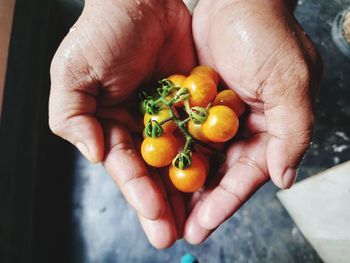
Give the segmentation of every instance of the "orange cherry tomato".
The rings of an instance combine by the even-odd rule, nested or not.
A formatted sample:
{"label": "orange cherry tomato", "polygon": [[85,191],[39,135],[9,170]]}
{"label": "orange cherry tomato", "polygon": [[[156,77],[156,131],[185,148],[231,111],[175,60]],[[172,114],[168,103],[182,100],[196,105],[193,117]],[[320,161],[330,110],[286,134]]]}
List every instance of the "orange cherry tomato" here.
{"label": "orange cherry tomato", "polygon": [[177,139],[171,134],[165,133],[159,137],[148,137],[143,140],[141,147],[141,152],[142,156],[146,163],[151,166],[161,168],[159,167],[164,167],[170,164],[177,154],[178,150]]}
{"label": "orange cherry tomato", "polygon": [[172,75],[168,77],[167,78],[167,79],[172,81],[175,87],[182,87],[183,82],[185,81],[186,77],[187,76],[179,74],[175,74],[173,75]]}
{"label": "orange cherry tomato", "polygon": [[[146,126],[149,122],[151,120],[155,121],[160,122],[170,117],[171,116],[169,110],[165,108],[163,109],[161,109],[157,114],[153,115],[146,113],[145,112],[144,119],[144,125]],[[173,120],[167,122],[162,125],[163,131],[166,133],[170,133],[174,131],[177,127],[177,126]],[[176,116],[177,114],[177,113],[175,109],[173,109],[175,114]]]}
{"label": "orange cherry tomato", "polygon": [[208,117],[206,121],[202,125],[203,134],[211,141],[216,142],[223,142],[227,141],[233,137],[236,133],[238,129],[239,123],[238,117],[235,112],[228,107],[223,105],[214,106],[210,108]]}
{"label": "orange cherry tomato", "polygon": [[[168,77],[167,79],[172,81],[175,87],[179,88],[183,87],[183,83],[186,79],[186,76],[184,75],[176,74]],[[168,100],[172,99],[176,92],[177,91],[175,91],[165,98]],[[181,101],[179,102],[174,104],[173,106],[178,107],[182,107],[183,105],[183,101]]]}
{"label": "orange cherry tomato", "polygon": [[169,169],[169,175],[172,182],[177,189],[183,192],[194,192],[200,189],[204,185],[207,175],[205,166],[202,160],[195,155],[192,155],[192,163],[190,167],[183,169],[175,168],[172,164]]}
{"label": "orange cherry tomato", "polygon": [[193,69],[190,74],[196,74],[209,76],[214,81],[216,86],[218,85],[219,81],[219,77],[216,71],[210,67],[209,66],[201,65],[202,66],[198,66]]}
{"label": "orange cherry tomato", "polygon": [[245,104],[242,100],[238,95],[237,93],[230,89],[226,89],[228,90],[223,90],[217,94],[215,99],[213,103],[213,105],[223,105],[228,107],[232,109],[237,115],[239,117],[244,113],[245,109]]}
{"label": "orange cherry tomato", "polygon": [[202,124],[197,124],[193,121],[191,119],[188,123],[188,130],[191,135],[195,138],[199,140],[204,142],[208,142],[209,141],[203,133],[202,126]]}
{"label": "orange cherry tomato", "polygon": [[183,84],[184,87],[188,88],[190,94],[190,98],[189,101],[191,106],[196,106],[205,107],[211,102],[215,99],[217,92],[217,88],[215,82],[209,77],[203,74],[193,74],[186,78],[186,79]]}

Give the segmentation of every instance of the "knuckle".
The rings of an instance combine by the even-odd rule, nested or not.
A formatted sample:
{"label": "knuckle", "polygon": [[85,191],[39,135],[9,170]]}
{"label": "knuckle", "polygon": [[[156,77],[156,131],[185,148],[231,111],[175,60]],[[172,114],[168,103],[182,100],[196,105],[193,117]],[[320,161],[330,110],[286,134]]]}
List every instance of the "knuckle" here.
{"label": "knuckle", "polygon": [[256,174],[261,175],[261,176],[254,178],[257,179],[260,177],[264,177],[263,178],[268,180],[269,178],[268,172],[263,167],[263,166],[258,163],[254,158],[250,158],[249,156],[242,156],[236,161],[239,163],[240,163],[246,167],[250,167],[250,168],[255,170]]}
{"label": "knuckle", "polygon": [[229,194],[234,199],[239,203],[244,203],[244,199],[241,197],[239,195],[233,188],[228,185],[223,184],[225,183],[221,183],[218,185],[219,189],[220,189],[224,192]]}
{"label": "knuckle", "polygon": [[116,152],[123,151],[134,151],[134,147],[133,143],[129,140],[125,141],[119,141],[114,143],[110,145],[110,150],[113,151],[118,151]]}

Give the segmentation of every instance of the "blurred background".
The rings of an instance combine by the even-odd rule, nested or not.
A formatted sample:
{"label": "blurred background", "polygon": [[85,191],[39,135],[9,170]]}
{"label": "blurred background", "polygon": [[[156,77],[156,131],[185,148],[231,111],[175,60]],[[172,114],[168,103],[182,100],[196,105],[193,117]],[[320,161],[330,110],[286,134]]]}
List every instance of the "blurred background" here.
{"label": "blurred background", "polygon": [[[2,100],[0,129],[0,262],[175,262],[179,262],[184,253],[190,252],[202,262],[323,262],[302,234],[276,196],[277,188],[270,182],[263,187],[230,219],[224,224],[202,245],[192,246],[183,241],[179,241],[169,249],[159,251],[150,246],[138,222],[136,215],[126,203],[118,189],[100,165],[91,165],[69,144],[53,135],[49,130],[47,120],[47,107],[50,84],[49,79],[49,67],[51,59],[60,42],[79,15],[83,6],[83,0],[0,0],[0,106]],[[295,14],[301,24],[314,41],[324,61],[324,75],[316,105],[317,116],[314,134],[314,141],[299,170],[299,181],[350,159],[350,61],[334,44],[331,33],[333,21],[338,13],[350,5],[350,0],[299,0]]]}

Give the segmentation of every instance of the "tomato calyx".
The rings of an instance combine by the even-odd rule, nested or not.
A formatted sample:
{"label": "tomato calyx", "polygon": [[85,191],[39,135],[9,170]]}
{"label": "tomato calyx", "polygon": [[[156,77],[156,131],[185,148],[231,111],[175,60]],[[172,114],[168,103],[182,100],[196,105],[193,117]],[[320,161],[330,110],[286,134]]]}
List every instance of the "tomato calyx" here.
{"label": "tomato calyx", "polygon": [[205,122],[207,118],[209,113],[207,108],[199,107],[200,106],[196,106],[191,108],[191,112],[190,116],[193,121],[197,124],[201,124]]}
{"label": "tomato calyx", "polygon": [[187,98],[184,103],[185,109],[185,110],[191,119],[197,124],[201,124],[205,122],[208,116],[210,107],[211,107],[211,104],[209,103],[206,108],[198,106],[190,107],[189,101]]}
{"label": "tomato calyx", "polygon": [[188,100],[189,96],[190,96],[189,92],[187,88],[181,87],[183,88],[179,88],[172,99],[167,103],[170,105],[172,105],[182,101]]}
{"label": "tomato calyx", "polygon": [[153,99],[153,97],[149,96],[143,100],[143,107],[146,113],[153,115],[157,114],[160,111],[161,107],[157,102],[159,101]]}
{"label": "tomato calyx", "polygon": [[166,97],[171,94],[175,87],[174,83],[171,80],[167,79],[163,79],[159,81],[158,82],[161,86],[157,88],[157,90],[158,94],[162,97]]}
{"label": "tomato calyx", "polygon": [[192,162],[192,154],[190,150],[188,150],[180,153],[173,159],[172,164],[175,167],[182,170],[187,168],[191,166]]}
{"label": "tomato calyx", "polygon": [[160,122],[160,123],[155,120],[150,120],[148,124],[147,124],[145,128],[145,132],[146,136],[154,138],[156,137],[160,137],[163,133],[163,129],[161,125],[165,123],[164,121]]}

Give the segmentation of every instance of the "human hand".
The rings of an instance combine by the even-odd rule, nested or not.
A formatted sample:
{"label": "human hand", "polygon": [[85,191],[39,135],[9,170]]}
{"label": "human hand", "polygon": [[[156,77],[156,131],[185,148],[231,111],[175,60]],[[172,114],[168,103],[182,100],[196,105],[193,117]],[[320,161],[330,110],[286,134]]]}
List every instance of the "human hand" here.
{"label": "human hand", "polygon": [[223,222],[236,212],[239,207],[261,186],[270,179],[280,188],[288,188],[294,183],[296,170],[311,141],[313,120],[312,97],[319,81],[322,69],[322,62],[313,44],[294,17],[288,1],[279,0],[243,1],[222,1],[208,0],[200,1],[193,14],[193,36],[200,64],[208,65],[217,70],[228,87],[234,89],[249,106],[250,111],[244,123],[242,138],[236,140],[228,149],[226,162],[220,169],[222,180],[216,180],[204,191],[193,196],[192,204],[193,208],[185,224],[184,237],[190,243],[197,244],[204,241],[207,236]]}
{"label": "human hand", "polygon": [[51,79],[52,83],[49,106],[49,124],[53,132],[72,143],[93,163],[102,162],[119,187],[128,201],[136,210],[141,223],[151,243],[158,248],[166,247],[172,244],[182,232],[181,227],[185,219],[184,204],[181,196],[168,183],[163,183],[157,171],[148,170],[135,147],[135,137],[131,136],[131,132],[138,132],[140,122],[132,113],[136,107],[127,100],[133,95],[140,84],[172,73],[187,73],[194,65],[194,57],[189,14],[181,0],[162,1],[152,0],[129,1],[117,0],[100,1],[94,0],[86,0],[83,13],[61,44],[52,62],[51,71]]}

